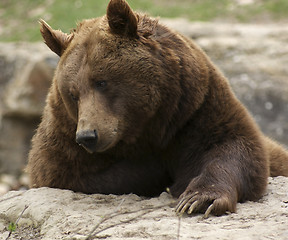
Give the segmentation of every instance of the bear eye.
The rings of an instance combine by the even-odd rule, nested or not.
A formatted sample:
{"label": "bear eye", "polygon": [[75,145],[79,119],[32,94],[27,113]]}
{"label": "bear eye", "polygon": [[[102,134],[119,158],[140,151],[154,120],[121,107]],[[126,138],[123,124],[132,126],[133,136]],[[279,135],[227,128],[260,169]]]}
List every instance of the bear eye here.
{"label": "bear eye", "polygon": [[95,84],[96,88],[100,90],[104,90],[107,86],[107,82],[105,81],[97,81]]}
{"label": "bear eye", "polygon": [[70,92],[69,94],[72,100],[74,101],[78,101],[78,97],[73,94]]}

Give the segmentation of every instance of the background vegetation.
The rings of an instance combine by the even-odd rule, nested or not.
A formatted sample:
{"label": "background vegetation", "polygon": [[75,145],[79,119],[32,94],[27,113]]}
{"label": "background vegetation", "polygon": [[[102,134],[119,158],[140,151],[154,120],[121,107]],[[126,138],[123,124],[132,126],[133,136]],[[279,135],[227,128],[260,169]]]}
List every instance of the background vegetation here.
{"label": "background vegetation", "polygon": [[[103,15],[105,12],[108,0],[18,0],[0,0],[0,41],[36,41],[40,40],[40,36],[38,28],[37,19],[42,18],[55,28],[60,28],[67,33],[76,26],[76,22],[86,18],[91,18]],[[159,16],[169,18],[183,17],[193,21],[222,21],[264,23],[272,21],[287,22],[288,18],[288,0],[183,0],[179,1],[175,0],[127,0],[133,9],[148,13],[153,16]]]}

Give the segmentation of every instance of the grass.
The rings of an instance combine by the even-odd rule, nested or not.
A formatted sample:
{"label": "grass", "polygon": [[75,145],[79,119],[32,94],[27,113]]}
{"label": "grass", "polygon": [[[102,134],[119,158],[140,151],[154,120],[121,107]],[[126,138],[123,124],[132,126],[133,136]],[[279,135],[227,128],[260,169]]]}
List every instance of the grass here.
{"label": "grass", "polygon": [[[76,26],[76,22],[87,18],[91,18],[104,15],[109,0],[71,0],[67,1],[63,0],[0,0],[0,41],[41,41],[37,19],[42,18],[48,22],[54,28],[60,28],[67,33]],[[153,16],[158,16],[168,18],[184,17],[192,21],[217,21],[250,22],[277,21],[288,21],[288,0],[257,0],[254,4],[246,5],[237,5],[235,0],[183,0],[179,1],[171,0],[128,0],[131,7],[136,10],[148,13]]]}

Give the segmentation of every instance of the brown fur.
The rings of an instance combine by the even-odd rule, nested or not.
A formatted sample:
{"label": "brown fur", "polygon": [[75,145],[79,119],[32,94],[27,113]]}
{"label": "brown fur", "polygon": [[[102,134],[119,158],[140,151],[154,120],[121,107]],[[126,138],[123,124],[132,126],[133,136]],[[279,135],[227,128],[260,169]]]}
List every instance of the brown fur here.
{"label": "brown fur", "polygon": [[53,81],[47,100],[42,121],[32,142],[28,166],[32,187],[46,186],[90,193],[112,193],[117,194],[134,193],[146,196],[155,196],[169,187],[172,195],[180,198],[177,212],[203,212],[221,215],[227,211],[235,212],[237,201],[258,200],[265,191],[269,174],[269,161],[272,176],[281,175],[288,176],[288,155],[284,149],[269,139],[263,136],[245,108],[236,98],[227,81],[204,53],[189,39],[161,25],[155,20],[143,15],[133,12],[124,0],[111,0],[107,9],[107,16],[81,22],[75,31],[68,35],[53,29],[41,20],[41,32],[48,47],[61,57]]}

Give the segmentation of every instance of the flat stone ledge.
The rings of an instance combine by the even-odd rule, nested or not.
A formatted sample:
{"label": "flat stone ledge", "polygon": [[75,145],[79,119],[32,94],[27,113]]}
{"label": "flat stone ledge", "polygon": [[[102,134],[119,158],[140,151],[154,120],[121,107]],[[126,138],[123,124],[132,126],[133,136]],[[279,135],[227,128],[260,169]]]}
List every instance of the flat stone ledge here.
{"label": "flat stone ledge", "polygon": [[35,239],[86,239],[90,232],[95,228],[96,239],[141,239],[164,240],[185,239],[213,240],[218,239],[224,240],[239,239],[288,239],[287,225],[288,221],[288,178],[282,177],[269,178],[267,193],[259,202],[248,202],[237,205],[237,213],[227,215],[219,217],[212,216],[204,220],[201,215],[184,216],[179,220],[174,211],[174,200],[166,193],[162,193],[160,197],[154,198],[144,198],[133,195],[103,195],[99,194],[87,195],[66,190],[53,189],[49,188],[32,189],[27,191],[16,191],[10,192],[0,198],[0,237],[5,239],[8,234],[7,228],[10,222],[15,222],[23,210],[27,207],[19,221],[16,231],[12,234],[10,239],[19,239],[29,235]]}

